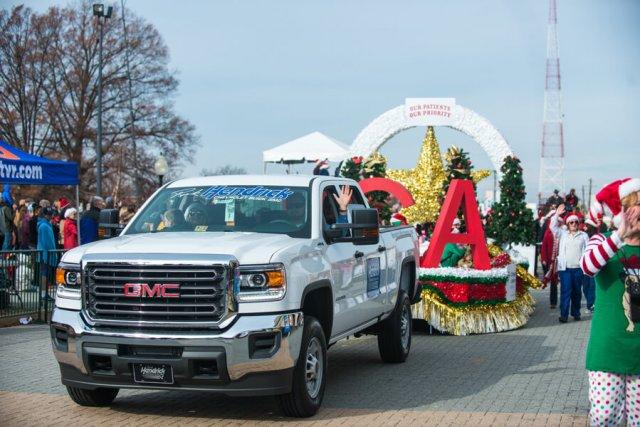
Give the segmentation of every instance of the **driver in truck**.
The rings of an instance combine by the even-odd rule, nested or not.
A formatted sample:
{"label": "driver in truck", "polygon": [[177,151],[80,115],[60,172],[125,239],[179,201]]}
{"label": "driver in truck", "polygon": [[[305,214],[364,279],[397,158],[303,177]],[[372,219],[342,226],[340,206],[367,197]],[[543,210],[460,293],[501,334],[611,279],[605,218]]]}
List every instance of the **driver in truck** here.
{"label": "driver in truck", "polygon": [[294,193],[287,201],[286,207],[287,219],[288,221],[298,227],[302,226],[306,221],[305,214],[306,216],[306,202],[304,196],[300,193]]}

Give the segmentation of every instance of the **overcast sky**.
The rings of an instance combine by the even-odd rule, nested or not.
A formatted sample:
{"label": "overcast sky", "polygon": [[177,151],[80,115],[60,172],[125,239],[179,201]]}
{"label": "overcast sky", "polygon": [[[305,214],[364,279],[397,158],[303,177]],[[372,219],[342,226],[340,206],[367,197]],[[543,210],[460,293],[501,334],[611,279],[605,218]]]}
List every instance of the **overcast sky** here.
{"label": "overcast sky", "polygon": [[[537,194],[544,88],[548,2],[543,0],[389,1],[214,1],[128,0],[126,6],[156,25],[171,51],[171,65],[178,73],[180,87],[176,105],[178,112],[195,124],[202,143],[193,165],[185,169],[184,176],[196,175],[201,169],[228,164],[243,166],[250,172],[262,173],[261,151],[316,130],[350,144],[361,129],[381,113],[404,102],[405,97],[455,97],[458,104],[471,108],[491,121],[522,160],[530,201]],[[640,2],[633,0],[559,0],[558,11],[563,97],[567,189],[586,185],[591,176],[596,187],[619,177],[640,174]],[[393,168],[413,168],[425,129],[412,129],[395,136],[381,150]],[[492,168],[487,156],[471,138],[448,128],[435,129],[443,151],[453,143],[469,151],[477,168]],[[41,0],[25,2],[40,11],[53,2]],[[492,187],[489,179],[480,186],[481,192]],[[7,6],[21,2],[2,0]]]}

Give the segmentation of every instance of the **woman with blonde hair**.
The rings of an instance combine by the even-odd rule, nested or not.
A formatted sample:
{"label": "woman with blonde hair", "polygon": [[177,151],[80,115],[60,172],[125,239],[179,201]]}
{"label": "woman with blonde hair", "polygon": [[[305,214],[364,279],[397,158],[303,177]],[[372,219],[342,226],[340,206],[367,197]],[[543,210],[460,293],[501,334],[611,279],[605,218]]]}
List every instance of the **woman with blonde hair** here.
{"label": "woman with blonde hair", "polygon": [[617,228],[616,232],[592,235],[581,260],[581,267],[585,274],[595,277],[596,288],[595,309],[591,324],[591,331],[586,358],[589,381],[590,423],[598,426],[621,425],[626,421],[627,425],[640,425],[640,178],[626,179],[609,184],[597,193],[590,212],[591,221],[595,221],[600,214],[613,216],[613,223]]}
{"label": "woman with blonde hair", "polygon": [[14,245],[17,249],[24,249],[23,245],[27,243],[22,241],[22,237],[20,232],[23,220],[27,214],[27,206],[24,204],[20,204],[18,207],[14,216],[14,237],[16,241]]}

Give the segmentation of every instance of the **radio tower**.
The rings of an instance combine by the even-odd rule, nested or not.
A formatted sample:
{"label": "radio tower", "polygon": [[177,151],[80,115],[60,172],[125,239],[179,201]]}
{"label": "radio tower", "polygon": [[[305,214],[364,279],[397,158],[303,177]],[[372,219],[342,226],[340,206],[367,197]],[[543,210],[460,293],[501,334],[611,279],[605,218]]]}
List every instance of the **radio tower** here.
{"label": "radio tower", "polygon": [[563,130],[563,116],[561,104],[561,83],[560,64],[557,31],[557,17],[556,0],[549,0],[549,8],[547,42],[546,74],[544,107],[539,182],[539,200],[542,204],[555,188],[564,192],[564,153]]}

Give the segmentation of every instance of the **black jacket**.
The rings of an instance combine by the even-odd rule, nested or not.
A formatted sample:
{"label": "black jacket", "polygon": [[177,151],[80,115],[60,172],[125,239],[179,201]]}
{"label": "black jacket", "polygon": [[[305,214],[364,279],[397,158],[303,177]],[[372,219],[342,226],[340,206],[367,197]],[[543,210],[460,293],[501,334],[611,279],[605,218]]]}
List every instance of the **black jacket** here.
{"label": "black jacket", "polygon": [[34,248],[38,247],[37,246],[38,237],[37,226],[38,220],[38,216],[34,215],[29,219],[29,246],[31,246]]}

